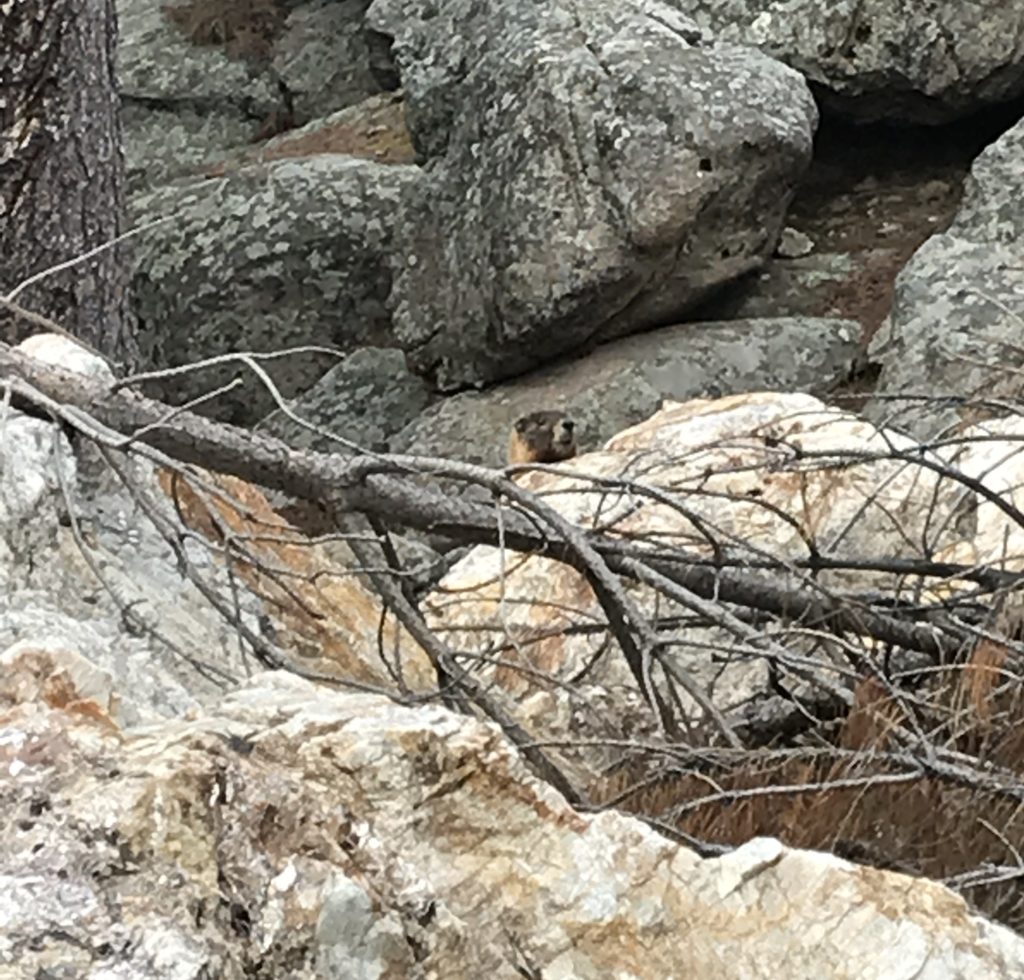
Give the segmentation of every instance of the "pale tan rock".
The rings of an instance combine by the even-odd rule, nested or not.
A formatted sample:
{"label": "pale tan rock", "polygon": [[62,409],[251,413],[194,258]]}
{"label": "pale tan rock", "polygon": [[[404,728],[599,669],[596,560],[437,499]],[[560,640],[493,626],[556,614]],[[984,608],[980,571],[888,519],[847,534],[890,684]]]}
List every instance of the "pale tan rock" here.
{"label": "pale tan rock", "polygon": [[[713,555],[709,535],[734,556],[778,561],[808,557],[812,541],[822,553],[880,558],[911,555],[916,543],[929,539],[928,528],[944,528],[950,540],[955,531],[941,517],[953,507],[955,484],[914,463],[870,458],[854,466],[837,466],[845,453],[866,456],[916,448],[915,442],[802,394],[752,393],[711,400],[668,403],[649,419],[612,437],[600,451],[584,454],[559,467],[560,473],[531,472],[519,479],[562,515],[580,526],[672,543],[704,558]],[[488,658],[482,672],[520,698],[554,677],[560,684],[584,676],[571,695],[556,686],[557,709],[536,714],[545,734],[555,738],[615,722],[623,735],[650,723],[633,679],[617,646],[598,656],[609,640],[602,611],[581,574],[549,558],[502,554],[494,547],[477,547],[451,570],[425,602],[427,621],[456,648]],[[737,647],[735,639],[720,629],[681,629],[674,662],[726,712],[744,705],[766,686],[765,660]],[[645,615],[683,613],[644,587],[628,589]],[[833,586],[864,586],[863,574],[831,573],[818,579]],[[666,503],[623,485],[630,479],[669,496]],[[775,571],[768,581],[785,586],[788,577]],[[698,718],[703,711],[684,696],[688,710]],[[871,587],[884,588],[884,580],[876,575]]]}
{"label": "pale tan rock", "polygon": [[172,471],[162,470],[159,483],[185,523],[208,538],[215,547],[227,527],[241,545],[233,551],[229,566],[262,602],[267,613],[274,618],[279,641],[303,664],[345,679],[390,690],[398,689],[398,678],[412,690],[422,690],[436,685],[436,676],[424,652],[390,614],[385,616],[381,600],[351,570],[357,563],[347,548],[332,551],[308,538],[275,512],[261,489],[238,478],[195,470],[206,486],[190,483]]}
{"label": "pale tan rock", "polygon": [[[22,635],[77,652],[115,679],[123,700],[116,713],[118,722],[130,726],[158,715],[182,714],[206,698],[215,698],[252,670],[255,659],[244,639],[264,638],[276,654],[302,668],[379,689],[395,690],[401,683],[417,692],[436,685],[436,677],[420,647],[383,610],[380,600],[352,571],[355,561],[305,537],[274,511],[262,490],[241,480],[198,470],[160,468],[142,452],[115,453],[112,457],[147,504],[143,509],[85,439],[73,448],[51,423],[11,410],[0,414],[0,649]],[[40,333],[19,344],[19,351],[53,366],[103,380],[114,377],[103,360],[61,335]],[[78,531],[57,519],[67,511],[77,519]],[[224,548],[224,533],[234,535],[231,549]],[[165,534],[182,550],[178,554],[168,545]],[[184,558],[194,578],[182,572]],[[220,611],[209,597],[219,597]]]}
{"label": "pale tan rock", "polygon": [[315,977],[504,978],[594,978],[754,980],[849,978],[859,980],[976,980],[1024,975],[1024,939],[968,911],[962,900],[937,883],[865,868],[823,854],[791,850],[772,839],[757,839],[722,858],[705,860],[619,812],[582,816],[530,775],[498,729],[431,706],[403,709],[378,696],[335,693],[285,674],[262,674],[194,722],[166,721],[130,738],[119,738],[96,722],[37,702],[17,704],[0,712],[0,975],[13,980],[49,974],[102,978],[243,978],[258,961],[262,975],[285,979]]}
{"label": "pale tan rock", "polygon": [[[959,434],[960,443],[947,453],[950,462],[965,476],[978,481],[1008,504],[1020,511],[1024,508],[1024,420],[1018,416],[980,422],[966,428]],[[961,486],[959,490],[960,511],[967,536],[941,553],[938,559],[969,564],[982,563],[1013,571],[1024,569],[1024,527],[997,504],[974,491]]]}

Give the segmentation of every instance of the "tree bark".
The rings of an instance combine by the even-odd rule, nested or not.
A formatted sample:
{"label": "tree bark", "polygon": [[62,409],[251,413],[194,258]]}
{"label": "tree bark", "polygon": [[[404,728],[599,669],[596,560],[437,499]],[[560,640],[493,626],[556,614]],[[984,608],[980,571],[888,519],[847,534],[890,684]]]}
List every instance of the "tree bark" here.
{"label": "tree bark", "polygon": [[[114,59],[118,27],[113,0],[17,0],[0,4],[0,297],[8,294],[25,279],[115,239],[121,231],[124,199],[124,171]],[[138,363],[135,329],[128,306],[129,267],[123,246],[107,249],[67,270],[50,275],[19,293],[16,301],[28,310],[48,317],[116,362],[130,366]],[[9,341],[23,338],[30,328],[9,311],[0,310],[0,337]]]}

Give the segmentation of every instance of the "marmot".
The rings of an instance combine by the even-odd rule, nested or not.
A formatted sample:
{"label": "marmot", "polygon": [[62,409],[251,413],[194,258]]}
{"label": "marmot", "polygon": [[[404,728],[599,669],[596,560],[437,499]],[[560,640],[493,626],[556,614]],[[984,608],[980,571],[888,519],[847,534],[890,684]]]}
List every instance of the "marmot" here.
{"label": "marmot", "polygon": [[560,411],[550,410],[534,412],[518,419],[513,426],[508,445],[508,460],[510,464],[559,462],[576,456],[577,446],[574,432],[575,422]]}

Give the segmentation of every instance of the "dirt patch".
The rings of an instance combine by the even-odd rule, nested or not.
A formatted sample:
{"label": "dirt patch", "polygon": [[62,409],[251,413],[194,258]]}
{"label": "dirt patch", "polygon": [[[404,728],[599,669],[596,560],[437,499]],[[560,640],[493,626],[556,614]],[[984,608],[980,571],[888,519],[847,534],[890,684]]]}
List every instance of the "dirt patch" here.
{"label": "dirt patch", "polygon": [[859,322],[863,328],[862,343],[866,346],[886,317],[891,307],[896,277],[918,246],[925,240],[926,236],[882,255],[865,255],[863,260],[849,277],[830,286],[824,294],[830,310],[836,315]]}
{"label": "dirt patch", "polygon": [[[818,133],[813,164],[789,211],[787,223],[810,237],[819,251],[848,254],[852,258],[850,274],[823,292],[823,315],[837,315],[856,320],[862,325],[866,344],[890,310],[895,278],[917,248],[929,237],[948,228],[961,198],[963,181],[982,140],[964,139],[959,127],[923,131],[883,126],[860,127],[825,121]],[[958,135],[946,132],[956,128]]]}
{"label": "dirt patch", "polygon": [[298,130],[280,135],[264,143],[232,153],[230,157],[201,170],[204,176],[218,178],[249,165],[283,159],[308,157],[324,153],[347,155],[389,164],[415,164],[416,155],[406,122],[404,102],[400,96],[391,93],[372,97],[359,104],[340,111],[325,119],[314,122]]}
{"label": "dirt patch", "polygon": [[163,14],[184,33],[193,44],[204,46],[222,46],[228,56],[236,59],[266,61],[271,57],[273,45],[284,28],[285,12],[276,0],[190,0],[184,3],[165,5],[162,9]]}
{"label": "dirt patch", "polygon": [[363,104],[359,113],[350,113],[350,118],[329,121],[320,127],[304,130],[276,140],[260,154],[261,159],[270,160],[326,153],[344,154],[372,159],[382,163],[407,164],[415,162],[415,153],[406,122],[404,102],[400,100],[385,101],[378,97]]}
{"label": "dirt patch", "polygon": [[[891,310],[896,278],[917,249],[931,236],[947,230],[961,201],[965,179],[976,156],[1019,118],[1024,102],[985,111],[962,122],[940,127],[856,125],[825,116],[816,135],[814,157],[787,213],[786,225],[811,239],[813,251],[798,258],[772,257],[763,267],[729,284],[686,317],[690,322],[771,317],[840,317],[860,323],[863,352]],[[828,397],[849,409],[858,411],[872,392],[877,375],[863,354],[847,379],[835,387]]]}

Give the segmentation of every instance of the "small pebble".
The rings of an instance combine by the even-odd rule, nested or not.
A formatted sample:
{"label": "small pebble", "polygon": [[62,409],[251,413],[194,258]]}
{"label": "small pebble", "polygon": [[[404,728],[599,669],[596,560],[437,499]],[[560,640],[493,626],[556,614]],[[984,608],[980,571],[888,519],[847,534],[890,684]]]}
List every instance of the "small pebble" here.
{"label": "small pebble", "polygon": [[814,243],[811,238],[791,227],[786,227],[782,232],[775,251],[776,256],[783,258],[798,258],[810,254],[814,249]]}

